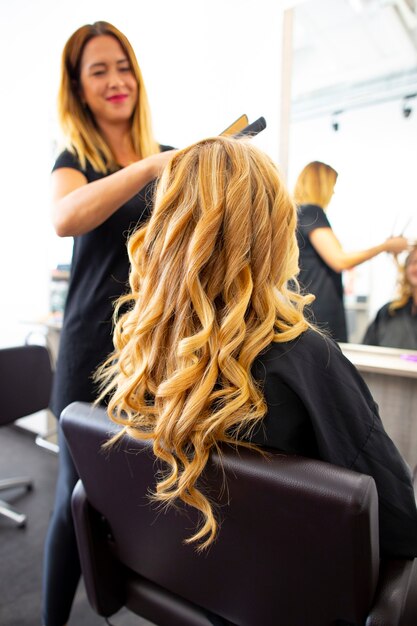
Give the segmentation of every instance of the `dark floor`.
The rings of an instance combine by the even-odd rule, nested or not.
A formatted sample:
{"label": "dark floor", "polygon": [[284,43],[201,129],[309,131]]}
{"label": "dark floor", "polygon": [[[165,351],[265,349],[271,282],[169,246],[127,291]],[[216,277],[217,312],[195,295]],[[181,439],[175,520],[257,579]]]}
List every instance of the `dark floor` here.
{"label": "dark floor", "polygon": [[[0,516],[0,626],[37,626],[41,625],[40,610],[41,576],[43,545],[53,501],[57,468],[57,456],[37,446],[32,435],[13,426],[0,428],[0,478],[27,475],[34,479],[34,489],[30,493],[20,490],[0,492],[0,496],[29,517],[26,528],[19,530],[12,521]],[[79,587],[68,626],[104,626],[107,622],[92,611],[86,598],[82,582]],[[123,610],[109,620],[116,626],[153,626],[148,622]]]}

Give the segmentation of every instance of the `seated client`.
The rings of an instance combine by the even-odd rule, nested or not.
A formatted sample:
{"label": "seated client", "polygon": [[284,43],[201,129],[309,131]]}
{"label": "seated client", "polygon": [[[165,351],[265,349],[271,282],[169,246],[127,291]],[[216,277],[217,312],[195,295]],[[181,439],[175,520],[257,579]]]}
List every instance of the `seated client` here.
{"label": "seated client", "polygon": [[148,222],[131,236],[128,246],[131,265],[129,294],[119,300],[114,340],[115,351],[101,370],[103,394],[112,394],[107,409],[112,420],[125,426],[117,437],[128,435],[152,440],[155,455],[166,463],[166,473],[158,478],[155,499],[168,505],[180,500],[201,511],[201,524],[189,539],[200,550],[208,546],[220,531],[216,512],[199,479],[211,452],[220,442],[270,448],[320,459],[373,476],[379,493],[380,542],[381,554],[411,558],[417,555],[417,513],[409,470],[381,423],[376,404],[361,377],[333,340],[319,332],[304,317],[303,310],[313,297],[300,294],[297,283],[298,251],[296,236],[297,211],[272,160],[248,141],[219,137],[203,140],[177,153],[167,165],[156,189],[155,208]]}
{"label": "seated client", "polygon": [[363,342],[365,344],[398,348],[417,350],[417,246],[414,246],[406,259],[404,266],[400,268],[398,284],[399,288],[397,298],[383,306],[378,312],[375,318],[366,331]]}

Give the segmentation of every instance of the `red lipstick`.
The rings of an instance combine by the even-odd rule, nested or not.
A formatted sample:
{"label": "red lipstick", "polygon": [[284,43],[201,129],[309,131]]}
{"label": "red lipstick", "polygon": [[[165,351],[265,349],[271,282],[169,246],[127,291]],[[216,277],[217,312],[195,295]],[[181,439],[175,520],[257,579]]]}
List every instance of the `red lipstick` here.
{"label": "red lipstick", "polygon": [[119,102],[123,102],[127,97],[127,95],[125,94],[116,94],[106,98],[109,102],[115,102],[115,103]]}

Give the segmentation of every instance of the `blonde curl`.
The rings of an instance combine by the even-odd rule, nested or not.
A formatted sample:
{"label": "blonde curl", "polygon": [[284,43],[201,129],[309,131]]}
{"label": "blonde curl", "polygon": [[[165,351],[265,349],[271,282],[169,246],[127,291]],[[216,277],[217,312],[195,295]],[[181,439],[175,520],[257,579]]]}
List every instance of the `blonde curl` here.
{"label": "blonde curl", "polygon": [[395,315],[396,310],[403,308],[408,302],[412,296],[413,292],[413,289],[407,277],[406,272],[408,265],[411,261],[413,256],[417,254],[417,245],[412,247],[403,265],[398,265],[398,271],[397,294],[395,299],[389,304],[389,310],[392,315]]}
{"label": "blonde curl", "polygon": [[188,542],[197,542],[197,549],[204,549],[214,540],[218,527],[214,505],[199,487],[199,480],[212,450],[218,448],[220,442],[243,446],[251,430],[265,415],[267,408],[261,388],[250,372],[254,359],[272,342],[285,342],[296,338],[310,326],[303,316],[303,308],[313,297],[300,295],[296,277],[298,270],[298,250],[296,242],[296,209],[272,160],[249,142],[223,137],[217,137],[199,142],[177,153],[165,169],[156,190],[154,210],[149,222],[131,236],[128,245],[130,264],[130,294],[120,299],[116,311],[113,353],[98,373],[103,385],[103,395],[111,394],[108,409],[110,418],[125,427],[123,431],[134,437],[152,439],[154,452],[165,464],[167,471],[157,483],[154,499],[163,504],[172,504],[178,499],[200,511],[203,522]]}

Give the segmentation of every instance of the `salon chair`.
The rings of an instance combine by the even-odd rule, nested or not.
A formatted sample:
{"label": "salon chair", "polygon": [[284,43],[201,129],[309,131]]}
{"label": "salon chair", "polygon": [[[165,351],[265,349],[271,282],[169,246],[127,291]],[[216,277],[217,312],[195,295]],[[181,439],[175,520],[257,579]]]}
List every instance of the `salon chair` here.
{"label": "salon chair", "polygon": [[74,402],[62,413],[62,426],[80,477],[73,494],[73,513],[83,575],[89,601],[99,615],[109,617],[123,607],[160,626],[209,626],[216,623],[232,626],[412,626],[417,624],[417,569],[415,560],[379,561],[378,502],[373,478],[319,461],[275,453],[265,457],[254,451],[225,447],[222,459],[214,453],[204,476],[204,488],[219,504],[217,511],[221,524],[217,541],[205,552],[198,554],[193,546],[184,544],[184,540],[192,534],[198,520],[195,511],[184,506],[167,510],[149,502],[148,494],[154,489],[159,463],[153,455],[151,443],[125,437],[111,450],[103,450],[102,445],[116,428],[108,419],[104,409]]}
{"label": "salon chair", "polygon": [[[0,426],[9,425],[18,419],[48,408],[53,376],[49,351],[45,346],[37,345],[23,345],[0,349]],[[29,477],[17,477],[0,480],[0,491],[8,490],[22,487],[28,490],[32,489],[33,483]],[[18,512],[12,508],[8,502],[0,499],[0,515],[10,518],[20,527],[24,527],[26,523],[26,515]]]}

